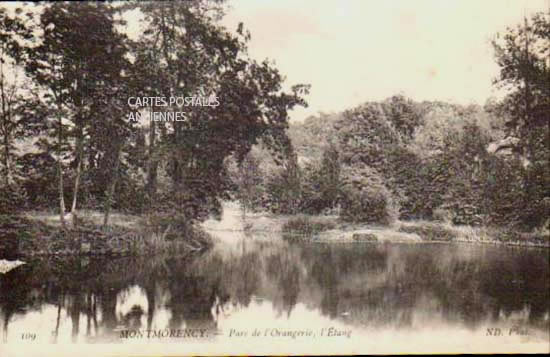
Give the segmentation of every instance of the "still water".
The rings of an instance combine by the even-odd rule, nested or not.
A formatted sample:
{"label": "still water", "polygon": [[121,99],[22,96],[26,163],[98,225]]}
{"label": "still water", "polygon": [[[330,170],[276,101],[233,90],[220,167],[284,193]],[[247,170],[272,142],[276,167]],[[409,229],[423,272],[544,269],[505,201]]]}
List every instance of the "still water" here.
{"label": "still water", "polygon": [[383,352],[400,344],[403,351],[422,350],[421,346],[442,346],[441,351],[462,350],[466,345],[480,351],[509,343],[548,345],[550,324],[550,283],[548,250],[465,244],[320,244],[290,245],[281,240],[268,241],[238,236],[232,244],[218,244],[211,250],[196,256],[156,256],[135,258],[101,259],[86,258],[35,260],[0,276],[0,320],[3,343],[102,343],[123,344],[136,343],[211,344],[231,340],[233,345],[268,338],[272,344],[336,345],[349,343],[370,352]]}

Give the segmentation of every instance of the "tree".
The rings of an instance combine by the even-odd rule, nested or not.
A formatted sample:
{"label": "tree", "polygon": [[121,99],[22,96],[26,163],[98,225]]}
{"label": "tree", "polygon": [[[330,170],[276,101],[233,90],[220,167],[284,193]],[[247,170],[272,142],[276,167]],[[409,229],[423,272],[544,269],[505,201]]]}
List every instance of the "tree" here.
{"label": "tree", "polygon": [[[105,211],[104,222],[108,223],[110,209],[122,207],[127,198],[133,198],[135,211],[142,207],[174,209],[192,219],[205,217],[204,212],[221,207],[219,199],[227,198],[232,186],[224,164],[226,158],[233,156],[241,161],[260,138],[274,152],[282,152],[290,146],[286,133],[289,112],[295,105],[306,105],[303,96],[307,94],[308,86],[299,85],[283,91],[283,77],[269,61],[258,62],[248,58],[246,45],[250,37],[241,24],[234,35],[217,23],[223,14],[222,1],[194,0],[185,2],[77,3],[50,3],[41,5],[30,15],[35,24],[27,27],[31,41],[23,45],[21,62],[33,86],[19,119],[30,122],[39,152],[25,155],[24,166],[32,170],[34,183],[26,183],[36,193],[39,180],[55,183],[61,223],[65,227],[65,212],[69,207],[75,225],[78,208],[85,204],[102,205]],[[183,97],[201,105],[144,108],[153,111],[186,111],[184,121],[150,122],[146,127],[126,121],[130,109],[128,97]],[[144,14],[143,32],[136,42],[119,33],[123,12],[134,8]],[[57,174],[49,171],[37,179],[33,158],[40,158],[35,162],[49,169],[53,159]],[[11,171],[11,147],[3,145],[1,159]],[[12,32],[4,36],[16,46],[20,43]],[[216,98],[217,105],[206,105],[204,100]],[[11,141],[15,133],[10,125],[7,141]]]}
{"label": "tree", "polygon": [[550,22],[545,14],[539,12],[531,17],[531,24],[528,19],[524,19],[524,24],[515,28],[508,28],[501,40],[499,34],[493,42],[497,64],[501,67],[499,77],[495,80],[496,84],[509,90],[510,92],[503,104],[511,114],[509,128],[523,139],[520,145],[523,149],[531,150],[530,145],[535,138],[529,138],[529,133],[538,127],[549,125],[548,116],[550,109],[550,89],[548,85],[550,78],[550,60],[548,52],[548,41],[550,37]]}
{"label": "tree", "polygon": [[[25,26],[25,20],[17,17],[10,16],[5,8],[0,8],[0,133],[2,149],[0,152],[1,162],[5,179],[3,183],[6,188],[15,189],[13,180],[14,172],[14,161],[13,146],[16,136],[20,136],[24,131],[25,118],[21,114],[23,99],[24,94],[22,90],[21,68],[15,64],[22,58],[22,47],[19,43],[29,40],[31,33]],[[19,9],[15,11],[19,14],[23,11]]]}
{"label": "tree", "polygon": [[499,77],[495,80],[495,84],[510,90],[502,105],[509,114],[510,120],[508,124],[509,136],[518,138],[515,145],[517,152],[526,159],[524,178],[524,204],[525,210],[523,220],[528,226],[533,227],[541,224],[550,215],[550,174],[548,170],[550,163],[550,97],[550,55],[548,51],[548,44],[550,40],[550,22],[547,15],[538,12],[529,19],[525,19],[523,24],[514,28],[508,28],[505,34],[493,41],[496,60],[500,68]]}
{"label": "tree", "polygon": [[260,169],[260,163],[259,159],[249,152],[242,161],[237,163],[237,172],[236,183],[238,188],[237,197],[240,201],[243,218],[244,219],[246,215],[246,211],[252,211],[260,204],[262,196],[263,180],[262,173]]}
{"label": "tree", "polygon": [[340,191],[341,182],[340,171],[341,173],[340,155],[336,146],[333,142],[329,142],[323,150],[321,159],[317,162],[308,165],[303,169],[302,192],[302,202],[301,207],[303,211],[314,214],[318,214],[326,209],[330,209],[335,207],[340,197],[341,189]]}
{"label": "tree", "polygon": [[282,167],[270,177],[268,179],[266,184],[269,196],[270,203],[274,212],[286,214],[294,214],[298,213],[302,202],[303,193],[302,192],[302,171],[298,164],[298,158],[292,147],[286,152],[287,158],[283,163]]}
{"label": "tree", "polygon": [[384,180],[380,174],[374,169],[363,164],[343,167],[342,180],[341,206],[340,217],[345,221],[353,222],[372,223],[387,225],[393,222],[397,217],[396,208],[391,194],[384,184]]}
{"label": "tree", "polygon": [[323,152],[320,170],[320,176],[322,180],[320,184],[321,196],[326,208],[332,208],[335,206],[339,196],[340,177],[341,169],[339,152],[334,143],[330,142]]}
{"label": "tree", "polygon": [[217,24],[217,19],[224,14],[218,6],[211,7],[212,2],[189,1],[185,2],[141,3],[137,5],[145,16],[145,30],[136,47],[136,63],[142,68],[152,67],[152,72],[161,79],[143,88],[144,95],[165,97],[178,96],[193,97],[203,93],[219,99],[219,106],[190,106],[183,108],[186,112],[186,120],[178,122],[157,123],[150,126],[148,177],[149,192],[154,192],[157,165],[162,160],[172,183],[171,203],[179,210],[189,212],[190,216],[197,216],[201,206],[211,204],[219,208],[218,198],[226,197],[230,189],[229,179],[225,171],[224,160],[233,154],[240,162],[260,137],[272,148],[288,146],[285,130],[288,124],[288,110],[297,105],[306,105],[301,96],[308,90],[306,86],[294,86],[290,94],[282,91],[283,76],[267,61],[258,63],[249,59],[246,54],[246,43],[249,38],[240,25],[236,37]]}
{"label": "tree", "polygon": [[415,129],[422,123],[422,114],[420,108],[411,100],[402,95],[396,95],[384,101],[383,106],[386,116],[396,129],[401,135],[403,140],[407,142],[412,139]]}
{"label": "tree", "polygon": [[342,162],[347,165],[364,164],[381,171],[386,163],[385,151],[389,148],[399,144],[400,140],[399,134],[393,126],[387,119],[382,106],[378,103],[366,103],[351,110],[346,111],[343,116],[335,125],[338,131],[338,138],[342,153]]}
{"label": "tree", "polygon": [[0,119],[0,134],[2,137],[2,159],[5,182],[4,184],[7,188],[13,185],[13,168],[12,166],[13,156],[12,152],[13,148],[13,141],[15,132],[20,125],[19,119],[17,117],[18,104],[20,104],[20,94],[18,90],[19,84],[16,77],[11,82],[7,77],[5,72],[14,74],[13,66],[6,65],[6,61],[3,55],[5,53],[4,48],[0,48]]}
{"label": "tree", "polygon": [[[60,208],[61,221],[64,226],[64,213],[65,209],[63,176],[62,147],[65,143],[74,143],[69,159],[73,159],[73,166],[75,170],[71,211],[74,224],[76,219],[77,200],[83,168],[84,154],[89,141],[98,140],[92,136],[98,133],[103,126],[112,127],[111,117],[123,114],[107,104],[111,97],[123,94],[120,90],[122,86],[122,72],[125,67],[125,52],[124,37],[115,31],[114,11],[110,5],[89,3],[58,3],[46,6],[41,15],[39,25],[43,32],[42,41],[39,45],[28,48],[26,68],[28,74],[45,92],[42,97],[45,103],[51,107],[57,118],[57,144]],[[105,107],[111,109],[110,114],[100,109]],[[106,136],[101,136],[99,140],[105,140]]]}

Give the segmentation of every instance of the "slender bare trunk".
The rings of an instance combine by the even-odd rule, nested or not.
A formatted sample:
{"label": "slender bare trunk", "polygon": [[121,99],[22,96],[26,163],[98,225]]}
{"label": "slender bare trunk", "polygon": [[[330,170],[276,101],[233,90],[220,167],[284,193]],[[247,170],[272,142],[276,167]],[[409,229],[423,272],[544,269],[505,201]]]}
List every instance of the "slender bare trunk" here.
{"label": "slender bare trunk", "polygon": [[71,209],[71,213],[73,226],[77,227],[77,199],[82,168],[83,154],[83,136],[81,132],[77,141],[77,156],[78,160],[77,169],[74,188],[73,193],[73,200]]}
{"label": "slender bare trunk", "polygon": [[157,169],[158,165],[156,158],[154,157],[155,153],[156,125],[154,121],[150,121],[149,140],[149,157],[147,179],[147,191],[151,199],[156,194]]}
{"label": "slender bare trunk", "polygon": [[61,224],[64,229],[66,228],[65,219],[64,214],[65,216],[65,207],[63,183],[63,172],[61,158],[61,152],[63,132],[62,131],[62,119],[60,114],[58,114],[58,126],[59,124],[58,133],[58,164],[59,186],[59,193],[60,215],[60,220]]}
{"label": "slender bare trunk", "polygon": [[64,200],[63,183],[63,178],[62,167],[60,159],[58,159],[58,164],[59,184],[59,188],[60,208],[60,219],[62,227],[64,228],[66,227],[65,222],[65,216],[64,218],[65,212],[65,204]]}
{"label": "slender bare trunk", "polygon": [[120,148],[117,148],[116,150],[114,168],[112,172],[111,179],[107,192],[105,206],[105,211],[104,216],[103,225],[105,228],[108,224],[110,212],[111,207],[115,190],[116,184],[118,180],[118,170],[120,162]]}
{"label": "slender bare trunk", "polygon": [[9,143],[10,145],[10,125],[12,121],[10,106],[11,106],[11,102],[8,98],[5,88],[5,78],[3,68],[3,66],[0,62],[0,89],[2,116],[2,131],[4,135],[4,140],[3,144],[4,148],[4,163],[6,170],[5,182],[6,186],[10,186],[12,179],[10,156]]}
{"label": "slender bare trunk", "polygon": [[[175,154],[173,158],[174,164],[174,183],[176,190],[179,190],[181,185],[183,176],[182,175],[182,166],[179,155]],[[179,142],[181,135],[181,128],[178,124],[174,122],[174,147],[179,149]]]}
{"label": "slender bare trunk", "polygon": [[9,187],[13,181],[12,182],[11,162],[10,158],[9,141],[7,130],[4,136],[4,162],[6,169],[5,183],[7,187]]}

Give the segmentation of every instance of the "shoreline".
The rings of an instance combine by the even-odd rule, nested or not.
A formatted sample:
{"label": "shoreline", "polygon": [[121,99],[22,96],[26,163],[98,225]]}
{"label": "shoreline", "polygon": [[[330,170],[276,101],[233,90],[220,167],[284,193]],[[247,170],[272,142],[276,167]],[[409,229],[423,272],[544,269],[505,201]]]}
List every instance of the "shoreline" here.
{"label": "shoreline", "polygon": [[[398,221],[389,226],[371,224],[351,223],[343,222],[333,216],[310,216],[304,215],[290,216],[279,216],[274,215],[268,218],[281,226],[280,232],[290,242],[298,241],[305,242],[334,244],[341,243],[402,243],[406,244],[435,243],[487,244],[520,247],[528,247],[550,249],[550,234],[528,233],[498,228],[482,226],[463,226],[453,225],[449,223],[432,221]],[[298,220],[306,221],[301,223],[296,227],[287,227],[286,232],[284,226],[290,222],[294,226]],[[254,218],[250,218],[252,226],[254,226]],[[316,231],[315,226],[319,226]]]}
{"label": "shoreline", "polygon": [[524,243],[515,243],[496,241],[474,241],[458,239],[450,241],[437,240],[431,241],[409,242],[400,241],[390,242],[376,242],[345,240],[340,241],[316,240],[303,243],[306,244],[326,244],[330,245],[335,244],[370,244],[374,245],[387,244],[405,244],[403,245],[412,244],[463,244],[467,245],[498,246],[514,247],[536,249],[550,249],[550,245],[538,244],[528,242]]}
{"label": "shoreline", "polygon": [[42,213],[25,213],[18,215],[0,215],[0,257],[15,258],[19,257],[50,256],[137,256],[149,254],[170,252],[177,253],[186,253],[202,251],[208,249],[213,243],[212,237],[198,226],[190,224],[180,231],[172,230],[171,225],[159,220],[155,225],[148,225],[142,221],[145,217],[132,216],[119,214],[119,222],[114,222],[105,227],[94,222],[86,217],[76,228],[68,221],[65,229],[61,228],[61,224],[56,224],[54,216]]}
{"label": "shoreline", "polygon": [[[152,217],[113,213],[113,222],[105,228],[93,221],[101,214],[91,211],[81,211],[82,222],[76,229],[69,223],[64,231],[55,215],[42,212],[26,212],[18,215],[0,216],[0,257],[67,256],[71,255],[86,256],[134,256],[170,252],[184,253],[204,251],[219,243],[219,235],[214,227],[202,224],[188,224],[183,227],[179,226],[169,217],[157,218],[151,226]],[[550,249],[550,236],[541,234],[525,233],[487,227],[455,226],[448,223],[427,221],[399,221],[390,226],[342,222],[335,216],[278,215],[262,212],[249,214],[243,221],[234,219],[228,233],[242,233],[247,237],[274,235],[276,239],[284,240],[290,243],[320,243],[324,244],[359,243],[379,244],[388,243],[416,244],[421,243],[449,243],[495,245],[518,247]],[[236,204],[228,203],[224,208],[224,215],[239,215]]]}

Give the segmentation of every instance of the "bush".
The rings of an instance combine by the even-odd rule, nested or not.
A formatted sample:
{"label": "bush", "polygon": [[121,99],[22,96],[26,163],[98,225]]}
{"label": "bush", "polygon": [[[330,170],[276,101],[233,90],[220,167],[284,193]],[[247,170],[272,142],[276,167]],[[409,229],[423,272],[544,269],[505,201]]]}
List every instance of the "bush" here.
{"label": "bush", "polygon": [[377,223],[387,225],[393,222],[394,218],[390,212],[390,203],[389,192],[383,187],[364,187],[360,189],[345,189],[342,201],[341,218],[346,221],[350,222]]}
{"label": "bush", "polygon": [[368,168],[346,171],[342,193],[340,214],[342,219],[349,222],[376,223],[386,225],[390,224],[396,220],[398,215],[399,210],[396,203],[388,189],[384,186],[380,178],[375,171]]}
{"label": "bush", "polygon": [[[21,183],[21,187],[25,190],[27,196],[26,201],[29,207],[36,208],[50,208],[59,207],[59,200],[57,162],[50,154],[44,153],[37,154],[33,153],[28,153],[19,158],[18,164],[22,173],[24,173],[24,178]],[[64,175],[65,202],[70,202],[71,198],[70,194],[71,190],[71,181]]]}
{"label": "bush", "polygon": [[15,185],[9,187],[0,187],[0,214],[13,214],[25,207],[26,199],[26,195],[24,190]]}
{"label": "bush", "polygon": [[422,240],[431,241],[451,241],[457,238],[457,233],[452,230],[440,225],[436,224],[424,224],[420,226],[403,226],[399,228],[399,232],[410,233],[414,233],[419,235]]}
{"label": "bush", "polygon": [[524,171],[519,160],[515,159],[505,159],[494,155],[487,158],[484,164],[485,177],[483,188],[483,198],[490,225],[499,226],[518,227],[521,223],[522,214],[525,212],[525,196],[522,177]]}
{"label": "bush", "polygon": [[269,199],[268,199],[270,210],[275,213],[282,214],[296,214],[301,210],[302,196],[302,171],[298,164],[296,155],[292,154],[288,160],[284,164],[282,168],[266,179],[266,189]]}
{"label": "bush", "polygon": [[169,242],[186,242],[192,247],[200,247],[211,246],[213,243],[212,237],[194,225],[194,221],[180,214],[173,214],[173,215],[153,213],[143,216],[140,221],[141,230],[144,234],[146,241],[150,244],[157,247],[161,247],[165,245],[170,248]]}
{"label": "bush", "polygon": [[301,216],[296,218],[291,219],[284,224],[282,228],[283,235],[283,239],[293,242],[308,240],[323,231],[329,230],[335,228],[335,224],[330,221],[325,221],[317,219],[313,219],[308,217]]}
{"label": "bush", "polygon": [[449,223],[452,222],[453,218],[453,213],[448,209],[441,207],[440,207],[433,210],[433,218],[436,222],[437,221],[445,223]]}

